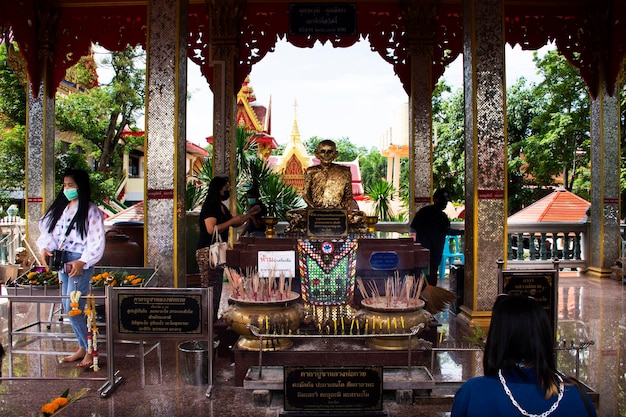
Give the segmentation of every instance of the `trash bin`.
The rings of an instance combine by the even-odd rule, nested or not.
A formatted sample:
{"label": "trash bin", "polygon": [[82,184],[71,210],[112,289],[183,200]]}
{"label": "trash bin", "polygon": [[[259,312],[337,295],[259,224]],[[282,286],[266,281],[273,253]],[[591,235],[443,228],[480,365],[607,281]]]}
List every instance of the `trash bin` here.
{"label": "trash bin", "polygon": [[449,281],[449,289],[457,295],[457,300],[454,301],[450,307],[450,309],[453,313],[458,315],[460,308],[463,303],[464,293],[464,265],[460,264],[455,264],[450,266]]}
{"label": "trash bin", "polygon": [[189,341],[178,344],[178,350],[182,353],[183,371],[186,382],[191,385],[204,385],[208,384],[208,341]]}

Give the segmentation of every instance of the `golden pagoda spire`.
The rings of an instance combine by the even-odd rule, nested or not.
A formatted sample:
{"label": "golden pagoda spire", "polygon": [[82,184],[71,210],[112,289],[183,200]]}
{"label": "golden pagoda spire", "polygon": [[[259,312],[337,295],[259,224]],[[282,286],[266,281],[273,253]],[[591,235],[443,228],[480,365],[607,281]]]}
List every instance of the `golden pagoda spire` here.
{"label": "golden pagoda spire", "polygon": [[298,142],[300,142],[300,134],[297,119],[297,100],[294,100],[294,117],[291,134],[291,140],[294,144]]}
{"label": "golden pagoda spire", "polygon": [[272,97],[270,94],[269,101],[266,117],[265,119],[264,130],[265,132],[271,135],[271,119],[272,101]]}

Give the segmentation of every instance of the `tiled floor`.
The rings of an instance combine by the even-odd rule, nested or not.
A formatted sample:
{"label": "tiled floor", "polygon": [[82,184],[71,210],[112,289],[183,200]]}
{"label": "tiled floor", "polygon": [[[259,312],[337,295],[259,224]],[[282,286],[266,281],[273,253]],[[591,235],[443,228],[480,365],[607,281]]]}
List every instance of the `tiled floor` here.
{"label": "tiled floor", "polygon": [[[178,351],[179,340],[162,340],[163,377],[160,383],[155,351],[146,357],[146,386],[142,388],[139,359],[123,356],[138,353],[138,347],[126,345],[116,349],[115,364],[124,380],[108,398],[101,398],[97,392],[105,382],[85,379],[91,377],[107,378],[106,357],[102,369],[97,373],[77,369],[73,364],[59,364],[60,355],[14,355],[13,367],[14,375],[29,376],[35,379],[0,381],[0,416],[38,416],[40,407],[69,387],[70,395],[85,387],[87,392],[59,414],[69,416],[134,416],[138,417],[185,416],[279,416],[283,408],[282,394],[275,392],[269,407],[255,407],[252,391],[239,386],[235,380],[234,366],[228,353],[217,357],[215,364],[215,386],[210,397],[206,397],[207,385],[189,385],[184,378],[184,359]],[[599,394],[598,416],[611,417],[626,416],[626,290],[617,280],[589,277],[573,272],[562,272],[559,285],[559,337],[570,346],[589,339],[595,343],[579,353],[579,378]],[[480,372],[480,353],[471,352],[443,352],[438,354],[432,372],[435,379],[441,382],[428,398],[414,397],[412,404],[397,404],[394,392],[385,393],[383,410],[390,417],[417,416],[448,416],[455,384],[447,385],[442,382],[459,381]],[[467,330],[456,319],[454,315],[447,312],[437,315],[441,325],[439,329],[443,346],[464,346],[463,337]],[[558,352],[559,367],[564,373],[572,375],[576,372],[576,351],[562,350]],[[27,322],[35,313],[35,306],[23,303],[14,314],[16,321]],[[73,341],[48,341],[43,342],[42,349],[59,350],[72,350]],[[0,301],[2,335],[0,340],[6,349],[7,335],[6,298]],[[8,361],[6,355],[2,364],[3,376],[8,376]],[[38,380],[37,377],[59,377],[51,380]],[[62,379],[67,376],[75,376],[82,379]]]}

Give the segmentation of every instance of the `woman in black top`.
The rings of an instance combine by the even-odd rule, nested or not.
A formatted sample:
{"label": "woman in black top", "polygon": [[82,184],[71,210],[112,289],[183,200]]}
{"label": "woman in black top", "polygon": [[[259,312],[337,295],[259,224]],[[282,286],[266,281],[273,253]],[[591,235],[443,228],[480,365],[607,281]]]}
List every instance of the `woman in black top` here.
{"label": "woman in black top", "polygon": [[223,242],[228,241],[229,228],[242,226],[256,213],[252,207],[245,215],[232,215],[227,207],[223,202],[230,198],[230,186],[228,180],[223,177],[214,177],[209,184],[207,197],[202,206],[199,221],[200,231],[196,254],[201,280],[201,287],[213,287],[213,302],[214,318],[217,319],[217,314],[221,297],[223,277],[223,266],[217,266],[213,269],[209,265],[209,248],[213,242],[213,234],[216,227]]}

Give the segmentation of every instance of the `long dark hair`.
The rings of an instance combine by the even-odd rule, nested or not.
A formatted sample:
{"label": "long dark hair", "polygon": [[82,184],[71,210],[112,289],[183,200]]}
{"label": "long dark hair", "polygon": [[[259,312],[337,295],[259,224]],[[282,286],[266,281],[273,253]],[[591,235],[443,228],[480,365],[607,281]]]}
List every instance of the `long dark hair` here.
{"label": "long dark hair", "polygon": [[[78,189],[78,198],[79,202],[75,220],[76,227],[81,237],[85,236],[88,230],[88,220],[89,204],[91,201],[91,188],[89,180],[89,176],[86,171],[78,169],[68,169],[63,173],[63,178],[71,177],[77,185]],[[54,229],[64,210],[69,203],[63,192],[63,186],[54,201],[45,213],[44,218],[47,218],[48,232],[51,233]]]}
{"label": "long dark hair", "polygon": [[224,177],[220,176],[215,176],[211,181],[208,188],[207,195],[205,202],[212,201],[217,201],[221,203],[222,199],[220,192],[223,187],[228,183],[228,179]]}
{"label": "long dark hair", "polygon": [[492,376],[497,374],[499,369],[520,372],[517,364],[522,363],[535,369],[537,376],[537,385],[546,388],[546,399],[558,393],[558,387],[555,380],[556,367],[554,355],[554,337],[549,318],[545,310],[532,298],[522,295],[500,295],[494,305],[484,353],[483,365],[484,375]]}

